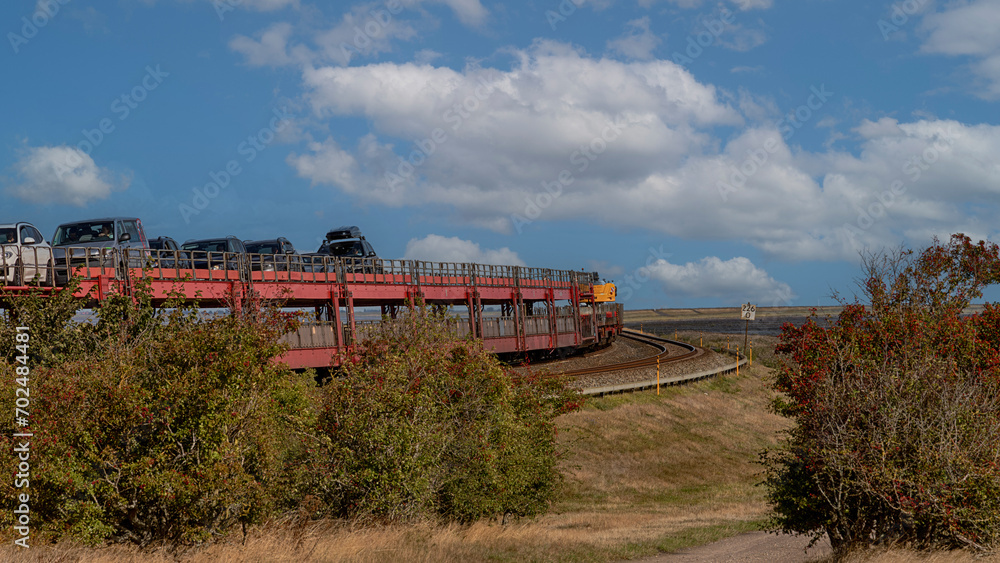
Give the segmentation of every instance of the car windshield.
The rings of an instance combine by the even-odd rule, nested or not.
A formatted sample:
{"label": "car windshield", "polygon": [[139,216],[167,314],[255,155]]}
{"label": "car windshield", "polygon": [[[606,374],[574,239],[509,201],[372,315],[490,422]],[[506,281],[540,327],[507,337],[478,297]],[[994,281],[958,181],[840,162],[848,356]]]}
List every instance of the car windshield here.
{"label": "car windshield", "polygon": [[360,241],[348,241],[346,242],[331,242],[328,247],[331,255],[343,257],[363,257],[363,249]]}
{"label": "car windshield", "polygon": [[190,243],[186,243],[180,248],[183,250],[187,250],[209,252],[227,252],[227,240],[207,240],[205,241],[199,241]]}
{"label": "car windshield", "polygon": [[53,239],[53,246],[69,245],[93,242],[114,242],[114,226],[113,222],[109,222],[97,221],[63,225],[58,228]]}
{"label": "car windshield", "polygon": [[167,249],[167,244],[165,240],[158,240],[154,239],[149,241],[149,245],[150,249],[159,250]]}
{"label": "car windshield", "polygon": [[282,252],[279,243],[246,243],[245,247],[248,253],[255,254],[278,254]]}
{"label": "car windshield", "polygon": [[0,244],[17,244],[17,238],[16,229],[12,228],[2,228],[0,231]]}

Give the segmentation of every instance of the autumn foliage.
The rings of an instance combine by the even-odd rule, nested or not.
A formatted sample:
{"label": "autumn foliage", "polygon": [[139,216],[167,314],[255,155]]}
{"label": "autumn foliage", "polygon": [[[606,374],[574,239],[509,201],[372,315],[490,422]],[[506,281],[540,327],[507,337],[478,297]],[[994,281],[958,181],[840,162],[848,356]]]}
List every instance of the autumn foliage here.
{"label": "autumn foliage", "polygon": [[782,449],[763,453],[768,495],[775,511],[775,527],[783,531],[828,536],[836,550],[902,542],[917,548],[960,547],[994,551],[1000,544],[1000,309],[989,304],[978,314],[963,315],[971,300],[981,297],[984,286],[1000,282],[1000,255],[996,244],[972,243],[968,237],[956,234],[946,243],[937,243],[918,254],[907,251],[864,259],[863,301],[843,302],[843,311],[828,327],[812,319],[800,327],[785,325],[778,349],[787,359],[774,384],[783,397],[775,402],[777,412],[795,421]]}

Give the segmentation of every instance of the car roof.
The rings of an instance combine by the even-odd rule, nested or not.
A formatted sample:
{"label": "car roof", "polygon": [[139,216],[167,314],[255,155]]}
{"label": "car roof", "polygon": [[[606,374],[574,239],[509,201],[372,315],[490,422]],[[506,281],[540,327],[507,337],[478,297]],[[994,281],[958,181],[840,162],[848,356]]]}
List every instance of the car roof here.
{"label": "car roof", "polygon": [[356,226],[343,226],[327,231],[326,240],[360,239],[364,239],[360,229]]}
{"label": "car roof", "polygon": [[271,242],[284,241],[289,242],[287,238],[283,237],[278,237],[270,239],[250,240],[245,240],[243,244],[262,244]]}
{"label": "car roof", "polygon": [[65,222],[58,226],[82,223],[95,222],[104,222],[126,220],[139,220],[139,217],[129,216],[119,216],[115,217],[109,217],[77,220],[73,221]]}
{"label": "car roof", "polygon": [[230,239],[238,239],[234,236],[226,236],[222,237],[212,237],[200,239],[190,239],[186,240],[183,244],[195,243],[211,241],[220,241],[224,240],[227,241]]}

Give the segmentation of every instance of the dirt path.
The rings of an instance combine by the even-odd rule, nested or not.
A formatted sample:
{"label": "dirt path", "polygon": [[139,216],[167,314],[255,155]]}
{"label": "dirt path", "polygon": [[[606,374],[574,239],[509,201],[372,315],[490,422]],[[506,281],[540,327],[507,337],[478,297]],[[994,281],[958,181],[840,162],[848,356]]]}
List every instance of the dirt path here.
{"label": "dirt path", "polygon": [[639,563],[802,563],[824,561],[831,553],[829,542],[824,539],[805,552],[805,548],[809,542],[808,538],[801,536],[778,535],[761,532],[753,532],[729,538],[710,544],[639,560]]}

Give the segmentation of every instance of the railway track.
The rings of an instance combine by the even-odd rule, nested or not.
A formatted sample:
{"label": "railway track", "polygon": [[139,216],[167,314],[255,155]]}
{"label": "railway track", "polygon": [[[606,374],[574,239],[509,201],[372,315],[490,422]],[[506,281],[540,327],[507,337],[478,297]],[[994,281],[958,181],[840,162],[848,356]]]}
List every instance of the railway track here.
{"label": "railway track", "polygon": [[[680,368],[679,363],[688,360],[704,357],[705,350],[686,343],[626,330],[620,334],[626,338],[652,346],[656,349],[657,353],[644,358],[607,365],[561,372],[557,375],[589,380],[586,384],[580,386],[580,394],[596,396],[638,391],[691,382],[735,371],[738,367],[747,363],[747,359],[741,355],[733,358],[731,363],[706,368],[704,363],[690,371]],[[615,376],[617,372],[655,367],[659,361],[661,367],[672,364],[672,369],[666,369],[660,378],[645,380],[632,379],[639,371],[627,376]],[[676,346],[682,348],[684,353],[677,354]],[[699,361],[691,365],[699,365]]]}
{"label": "railway track", "polygon": [[[645,358],[603,366],[598,366],[561,372],[557,375],[573,377],[596,374],[600,373],[655,366],[659,363],[661,364],[680,361],[692,358],[701,354],[701,350],[690,344],[635,332],[626,329],[621,333],[622,337],[647,344],[659,349],[659,353]],[[684,348],[688,351],[680,355],[672,355],[668,345],[672,345]]]}

